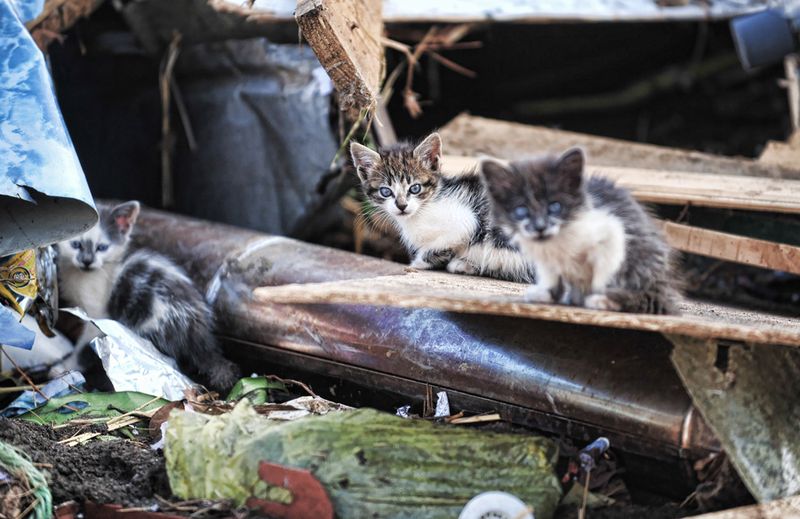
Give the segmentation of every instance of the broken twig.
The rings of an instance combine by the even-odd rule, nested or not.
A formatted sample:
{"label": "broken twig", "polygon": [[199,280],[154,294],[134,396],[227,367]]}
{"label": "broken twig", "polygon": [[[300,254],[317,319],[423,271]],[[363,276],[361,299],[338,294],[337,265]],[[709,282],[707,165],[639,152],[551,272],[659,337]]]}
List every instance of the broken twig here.
{"label": "broken twig", "polygon": [[6,352],[4,348],[0,345],[0,352],[9,360],[16,370],[20,375],[30,386],[30,387],[46,401],[50,400],[38,387],[22,368],[18,365],[10,355]]}
{"label": "broken twig", "polygon": [[174,200],[173,187],[173,177],[171,165],[171,158],[173,142],[173,137],[171,129],[170,111],[171,101],[171,87],[174,67],[180,52],[181,34],[175,31],[160,67],[159,80],[162,114],[162,132],[161,155],[162,177],[162,207],[167,208],[172,207]]}

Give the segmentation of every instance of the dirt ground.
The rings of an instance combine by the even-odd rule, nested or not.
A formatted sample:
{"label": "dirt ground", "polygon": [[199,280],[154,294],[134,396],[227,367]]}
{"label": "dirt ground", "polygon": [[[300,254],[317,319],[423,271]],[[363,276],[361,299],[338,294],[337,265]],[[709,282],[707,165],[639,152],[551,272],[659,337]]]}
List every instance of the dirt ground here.
{"label": "dirt ground", "polygon": [[99,503],[113,503],[128,506],[142,506],[152,504],[154,494],[167,498],[171,495],[163,455],[150,449],[147,444],[125,440],[93,441],[73,447],[66,447],[55,442],[73,434],[75,429],[63,429],[57,430],[25,421],[0,418],[0,439],[21,449],[36,463],[45,465],[41,468],[50,474],[50,487],[53,497],[53,504],[59,504],[71,500],[89,500]]}

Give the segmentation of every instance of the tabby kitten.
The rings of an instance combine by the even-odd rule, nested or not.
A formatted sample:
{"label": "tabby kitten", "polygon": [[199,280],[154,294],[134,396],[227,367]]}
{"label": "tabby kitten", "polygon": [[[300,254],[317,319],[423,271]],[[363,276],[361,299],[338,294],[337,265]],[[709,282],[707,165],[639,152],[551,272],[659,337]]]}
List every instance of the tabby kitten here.
{"label": "tabby kitten", "polygon": [[[60,295],[67,304],[82,307],[90,317],[115,319],[151,342],[163,353],[175,359],[181,371],[210,388],[218,390],[229,390],[239,378],[239,368],[223,357],[213,335],[213,319],[211,310],[198,290],[182,269],[167,258],[152,251],[141,249],[128,255],[127,248],[140,208],[138,201],[131,201],[113,207],[100,209],[100,219],[97,225],[79,237],[58,244],[58,266]],[[58,368],[81,368],[86,355],[82,350],[91,336],[84,335],[78,342],[75,354]]]}
{"label": "tabby kitten", "polygon": [[439,134],[433,133],[415,147],[407,143],[374,151],[357,143],[351,143],[350,151],[364,194],[376,210],[376,216],[379,221],[393,225],[399,233],[403,243],[413,258],[411,266],[418,269],[431,269],[444,268],[451,273],[476,274],[522,282],[533,282],[534,268],[500,230],[490,225],[488,200],[480,176],[474,171],[455,177],[444,177],[440,167],[442,143]]}
{"label": "tabby kitten", "polygon": [[675,313],[679,295],[673,270],[671,250],[648,214],[625,190],[614,185],[610,180],[596,177],[584,178],[584,155],[580,149],[570,149],[559,157],[513,162],[507,165],[494,159],[483,159],[480,168],[489,192],[496,223],[509,233],[525,254],[537,264],[538,281],[527,291],[526,298],[533,302],[559,302],[599,309],[661,314]]}

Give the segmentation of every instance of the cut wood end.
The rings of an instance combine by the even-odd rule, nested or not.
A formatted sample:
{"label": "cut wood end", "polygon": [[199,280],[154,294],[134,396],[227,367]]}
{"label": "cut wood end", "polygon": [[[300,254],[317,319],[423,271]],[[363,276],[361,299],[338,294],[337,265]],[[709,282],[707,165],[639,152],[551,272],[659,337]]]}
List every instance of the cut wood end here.
{"label": "cut wood end", "polygon": [[299,0],[296,7],[295,12],[295,19],[299,21],[300,18],[306,16],[313,16],[315,15],[314,11],[319,11],[324,9],[323,0]]}
{"label": "cut wood end", "polygon": [[339,95],[340,109],[352,120],[357,120],[365,110],[371,110],[376,106],[384,65],[384,55],[381,37],[383,32],[382,7],[380,0],[340,0],[333,5],[329,0],[304,0],[299,2],[295,14],[295,18],[305,39],[312,48],[331,79]]}

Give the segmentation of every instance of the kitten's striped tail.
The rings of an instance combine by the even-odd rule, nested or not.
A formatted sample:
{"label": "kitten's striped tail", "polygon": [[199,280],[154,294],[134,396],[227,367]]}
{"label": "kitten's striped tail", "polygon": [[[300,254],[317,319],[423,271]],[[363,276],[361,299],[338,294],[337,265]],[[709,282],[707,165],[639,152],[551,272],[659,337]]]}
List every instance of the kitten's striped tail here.
{"label": "kitten's striped tail", "polygon": [[668,315],[669,314],[674,315],[679,313],[679,306],[680,296],[679,291],[670,285],[662,284],[658,284],[643,290],[634,290],[618,288],[611,288],[607,290],[606,295],[612,302],[619,306],[621,311],[627,312]]}

